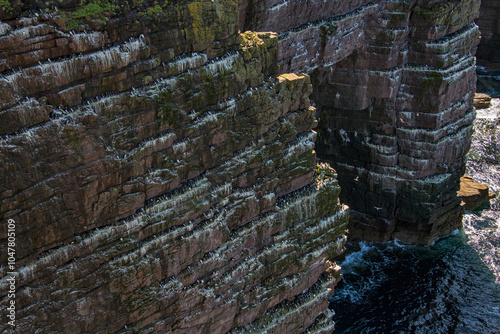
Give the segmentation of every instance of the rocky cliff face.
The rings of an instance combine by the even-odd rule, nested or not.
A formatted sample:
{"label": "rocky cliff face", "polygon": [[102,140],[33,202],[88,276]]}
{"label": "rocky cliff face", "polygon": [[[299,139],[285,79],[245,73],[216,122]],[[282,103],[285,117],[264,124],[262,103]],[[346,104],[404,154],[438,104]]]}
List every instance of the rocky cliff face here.
{"label": "rocky cliff face", "polygon": [[500,63],[500,2],[493,0],[482,0],[481,3],[480,15],[476,22],[481,30],[481,42],[478,49],[477,56],[480,58],[493,62]]}
{"label": "rocky cliff face", "polygon": [[[185,2],[113,1],[73,1],[61,3],[20,1],[1,3],[0,44],[0,132],[1,268],[1,309],[10,303],[8,278],[15,277],[16,328],[2,321],[1,332],[89,333],[170,333],[274,332],[279,333],[330,332],[334,326],[326,304],[340,275],[338,266],[328,261],[343,251],[348,210],[337,203],[340,191],[334,171],[326,164],[315,165],[316,113],[308,98],[312,90],[308,75],[278,75],[278,37],[273,33],[238,33],[238,2],[218,0]],[[7,266],[7,223],[10,219],[15,222],[15,275]]]}
{"label": "rocky cliff face", "polygon": [[457,193],[460,178],[464,171],[464,159],[469,147],[475,113],[472,105],[475,83],[475,65],[474,52],[479,39],[478,27],[472,22],[478,15],[480,0],[444,1],[367,1],[267,1],[240,2],[240,28],[277,31],[280,40],[279,57],[282,71],[311,74],[314,90],[312,98],[319,111],[318,138],[316,148],[319,157],[334,164],[342,189],[341,200],[351,207],[350,237],[354,239],[385,240],[394,238],[411,242],[428,243],[460,226],[462,210]]}

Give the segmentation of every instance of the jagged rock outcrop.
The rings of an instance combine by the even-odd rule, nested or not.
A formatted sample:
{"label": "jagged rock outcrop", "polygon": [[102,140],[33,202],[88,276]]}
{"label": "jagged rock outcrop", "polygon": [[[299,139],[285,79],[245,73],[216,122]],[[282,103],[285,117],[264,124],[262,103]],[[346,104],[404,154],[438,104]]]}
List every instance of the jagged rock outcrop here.
{"label": "jagged rock outcrop", "polygon": [[[0,142],[0,220],[15,222],[15,275],[4,265],[0,270],[0,301],[3,310],[10,303],[8,278],[15,277],[16,333],[42,332],[47,333],[195,333],[256,332],[297,333],[307,331],[329,333],[334,328],[327,301],[340,277],[339,267],[329,261],[342,252],[348,216],[346,207],[337,204],[340,190],[334,171],[327,164],[316,165],[314,146],[317,122],[308,97],[312,90],[308,75],[278,75],[278,39],[273,33],[238,33],[238,5],[236,1],[143,2],[139,1],[69,1],[56,11],[59,1],[38,2],[16,1],[0,13],[0,122],[2,138]],[[2,223],[0,250],[2,266],[7,262],[7,226]],[[0,326],[2,333],[13,329],[5,320]]]}
{"label": "jagged rock outcrop", "polygon": [[481,0],[481,8],[479,17],[476,22],[480,29],[481,33],[481,42],[479,45],[477,54],[478,58],[482,58],[491,62],[500,63],[500,2],[496,0]]}
{"label": "jagged rock outcrop", "polygon": [[478,15],[480,0],[442,1],[401,0],[397,1],[300,1],[296,0],[274,1],[247,1],[240,2],[240,26],[246,29],[277,31],[280,41],[279,59],[282,71],[311,74],[314,90],[311,98],[320,112],[316,150],[321,159],[331,162],[339,174],[339,181],[342,188],[341,200],[351,207],[350,237],[354,239],[385,240],[396,238],[401,240],[426,244],[460,226],[463,209],[456,194],[465,165],[464,159],[469,147],[475,113],[472,103],[476,78],[474,53],[479,40],[479,30],[473,22]]}

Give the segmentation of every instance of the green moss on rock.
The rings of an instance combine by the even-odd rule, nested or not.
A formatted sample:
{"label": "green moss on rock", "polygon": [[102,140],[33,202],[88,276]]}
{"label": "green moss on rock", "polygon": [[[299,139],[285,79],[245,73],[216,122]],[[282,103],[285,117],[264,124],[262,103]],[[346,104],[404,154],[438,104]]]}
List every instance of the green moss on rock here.
{"label": "green moss on rock", "polygon": [[160,92],[155,98],[158,106],[157,115],[157,119],[160,121],[161,125],[167,124],[174,127],[178,126],[182,116],[181,111],[177,108],[176,104],[172,101],[173,93],[173,88],[167,87]]}
{"label": "green moss on rock", "polygon": [[82,144],[82,140],[78,131],[75,127],[67,126],[63,128],[63,133],[69,147],[70,148],[81,156],[83,156]]}

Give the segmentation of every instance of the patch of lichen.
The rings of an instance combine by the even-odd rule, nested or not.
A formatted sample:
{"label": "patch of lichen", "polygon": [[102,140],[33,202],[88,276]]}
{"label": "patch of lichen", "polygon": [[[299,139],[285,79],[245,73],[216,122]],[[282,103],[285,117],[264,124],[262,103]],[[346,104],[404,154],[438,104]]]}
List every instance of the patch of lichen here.
{"label": "patch of lichen", "polygon": [[209,1],[198,1],[187,4],[187,8],[188,12],[191,19],[191,26],[188,32],[193,35],[193,41],[198,44],[205,44],[210,43],[215,40],[215,33],[213,29],[207,29],[207,23],[208,13],[212,12],[213,8],[213,3]]}
{"label": "patch of lichen", "polygon": [[403,1],[399,0],[401,1],[396,1],[387,3],[387,10],[390,11],[394,12],[405,13],[409,12],[413,3],[413,1],[407,1],[409,0]]}
{"label": "patch of lichen", "polygon": [[252,31],[248,31],[241,34],[242,39],[242,43],[241,43],[244,49],[248,49],[248,48],[256,46],[256,45],[260,45],[264,44],[264,41],[259,37],[258,33]]}
{"label": "patch of lichen", "polygon": [[105,0],[91,0],[91,2],[82,7],[78,8],[74,12],[68,13],[68,16],[74,19],[89,19],[100,18],[105,17],[105,13],[108,12],[112,13],[116,11],[119,7],[114,0],[109,1]]}
{"label": "patch of lichen", "polygon": [[194,75],[188,73],[179,77],[178,81],[180,89],[184,95],[185,100],[190,100],[193,95],[195,94]]}
{"label": "patch of lichen", "polygon": [[23,13],[31,16],[33,11],[40,11],[52,14],[52,18],[59,17],[59,22],[66,20],[67,24],[63,29],[67,31],[78,28],[86,29],[89,28],[89,21],[99,21],[104,25],[111,17],[115,17],[125,13],[139,17],[144,16],[148,17],[162,12],[167,7],[178,7],[184,0],[172,0],[168,1],[164,0],[83,0],[73,1],[53,0],[37,1],[31,0],[17,1],[0,0],[0,12],[6,13],[0,18],[4,18],[5,14],[9,15],[10,18]]}
{"label": "patch of lichen", "polygon": [[421,5],[413,7],[413,13],[412,20],[417,21],[422,21],[422,23],[417,25],[429,26],[431,24],[435,26],[446,26],[448,31],[456,31],[466,23],[473,21],[477,16],[479,9],[480,1],[464,0],[462,1],[447,1],[436,3],[432,5]]}
{"label": "patch of lichen", "polygon": [[81,0],[76,5],[71,2],[65,3],[60,0],[49,0],[42,2],[25,1],[21,2],[20,11],[26,11],[41,10],[42,12],[52,14],[52,18],[57,18],[58,24],[63,31],[80,30],[91,30],[96,27],[103,27],[113,18],[126,14],[133,20],[138,24],[144,18],[148,20],[154,17],[160,16],[166,13],[171,14],[171,9],[176,10],[183,1],[133,0]]}
{"label": "patch of lichen", "polygon": [[[278,252],[270,253],[275,257],[281,255],[279,258],[274,261],[270,261],[264,258],[262,262],[263,262],[265,270],[263,270],[262,275],[262,286],[274,286],[280,278],[290,267],[297,266],[299,263],[299,253],[293,249],[290,249],[282,255]],[[280,294],[284,291],[273,291],[274,294]],[[284,287],[281,288],[284,289]]]}
{"label": "patch of lichen", "polygon": [[75,9],[58,10],[57,4],[48,5],[47,7],[42,10],[45,12],[50,12],[61,17],[67,23],[60,28],[64,31],[68,31],[82,29],[89,29],[91,21],[99,22],[100,24],[104,25],[108,22],[109,18],[118,14],[122,11],[119,10],[124,6],[117,0],[92,0],[83,3],[84,5]]}
{"label": "patch of lichen", "polygon": [[141,11],[140,10],[139,15],[143,17],[148,17],[153,15],[158,14],[163,12],[163,8],[159,5],[157,4],[153,6],[145,9],[147,10]]}
{"label": "patch of lichen", "polygon": [[260,53],[262,49],[263,50],[268,49],[273,47],[277,47],[277,34],[268,32],[263,33],[248,31],[240,34],[241,40],[241,47],[243,52],[248,52],[252,55],[255,51]]}
{"label": "patch of lichen", "polygon": [[337,176],[336,172],[331,166],[326,163],[319,163],[314,168],[316,179],[317,188],[319,189],[321,184],[326,181],[329,180],[336,180]]}
{"label": "patch of lichen", "polygon": [[321,26],[321,33],[322,35],[331,36],[338,31],[338,26],[334,23],[329,23]]}
{"label": "patch of lichen", "polygon": [[14,9],[11,5],[9,1],[5,0],[0,0],[0,9],[5,12],[10,13],[11,13],[15,10]]}
{"label": "patch of lichen", "polygon": [[406,26],[409,14],[409,9],[402,12],[395,12],[387,13],[385,17],[388,20],[387,25],[389,27],[400,28]]}
{"label": "patch of lichen", "polygon": [[378,33],[374,42],[373,45],[377,46],[386,47],[390,47],[394,46],[396,37],[396,30],[388,29],[383,29]]}
{"label": "patch of lichen", "polygon": [[335,204],[339,204],[339,198],[341,189],[338,183],[336,171],[327,164],[325,163],[320,163],[315,166],[315,186],[319,193],[317,197],[317,204],[318,210],[323,210],[330,215],[337,211]]}
{"label": "patch of lichen", "polygon": [[424,98],[426,93],[432,91],[434,92],[437,86],[440,86],[444,81],[444,73],[437,71],[427,71],[421,78],[418,86],[416,87],[415,96],[419,98]]}
{"label": "patch of lichen", "polygon": [[336,24],[332,23],[327,23],[321,26],[321,28],[320,39],[321,37],[321,50],[325,50],[327,42],[327,40],[333,36],[337,31],[338,30],[338,26]]}
{"label": "patch of lichen", "polygon": [[160,125],[168,124],[170,126],[176,127],[180,124],[182,114],[178,108],[173,100],[173,88],[167,87],[161,91],[155,97],[158,106],[157,113],[157,118],[160,122]]}
{"label": "patch of lichen", "polygon": [[216,77],[209,78],[207,77],[203,79],[204,89],[205,95],[208,103],[215,103],[218,99],[218,87],[220,84],[220,80],[219,76],[214,76]]}
{"label": "patch of lichen", "polygon": [[81,156],[83,156],[82,144],[82,140],[78,131],[75,127],[69,126],[67,126],[63,128],[63,133],[69,148],[70,148],[75,152]]}
{"label": "patch of lichen", "polygon": [[229,97],[237,92],[237,84],[235,80],[234,68],[228,69],[221,68],[218,73],[212,74],[207,71],[202,71],[203,92],[205,97],[205,103],[212,104],[219,100],[222,100]]}

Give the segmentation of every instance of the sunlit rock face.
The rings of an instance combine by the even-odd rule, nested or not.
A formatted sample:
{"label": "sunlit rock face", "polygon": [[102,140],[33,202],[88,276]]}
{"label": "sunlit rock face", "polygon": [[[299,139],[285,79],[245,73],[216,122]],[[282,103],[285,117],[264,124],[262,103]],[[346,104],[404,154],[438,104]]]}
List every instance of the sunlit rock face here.
{"label": "sunlit rock face", "polygon": [[500,64],[500,2],[493,0],[482,0],[479,18],[475,20],[481,31],[481,41],[477,53],[477,57],[483,59]]}
{"label": "sunlit rock face", "polygon": [[279,59],[282,71],[311,74],[314,90],[311,99],[318,109],[319,121],[316,149],[320,158],[333,164],[339,175],[339,181],[342,188],[341,200],[351,207],[350,239],[384,240],[395,239],[426,244],[452,231],[461,225],[462,207],[456,194],[464,168],[465,155],[469,147],[475,113],[472,104],[475,88],[475,65],[474,52],[479,40],[479,31],[473,21],[478,15],[480,0],[446,1],[290,1],[250,1],[239,6],[247,15],[240,14],[240,28],[277,31],[280,40]]}
{"label": "sunlit rock face", "polygon": [[[59,6],[59,2],[16,2],[0,11],[0,119],[0,180],[1,222],[13,219],[16,225],[16,329],[17,333],[106,333],[123,332],[156,333],[244,333],[257,332],[298,333],[308,330],[327,333],[334,329],[327,301],[340,277],[339,267],[329,261],[342,252],[348,218],[346,207],[338,204],[340,190],[335,173],[327,164],[317,164],[314,149],[317,123],[315,108],[310,105],[311,84],[308,75],[278,74],[278,37],[273,33],[238,33],[238,3],[234,1],[201,1],[172,3],[118,2],[122,7],[106,7],[104,12],[80,18],[77,26],[69,26],[68,17],[77,17],[81,8],[97,10],[81,1],[66,2],[57,13],[50,4]],[[6,224],[1,224],[1,305],[4,310],[8,302],[7,235]],[[7,332],[10,326],[3,320],[0,329]]]}

